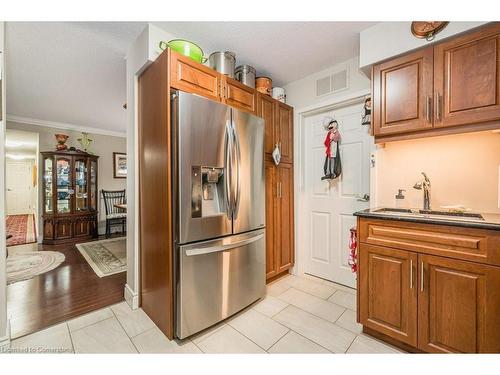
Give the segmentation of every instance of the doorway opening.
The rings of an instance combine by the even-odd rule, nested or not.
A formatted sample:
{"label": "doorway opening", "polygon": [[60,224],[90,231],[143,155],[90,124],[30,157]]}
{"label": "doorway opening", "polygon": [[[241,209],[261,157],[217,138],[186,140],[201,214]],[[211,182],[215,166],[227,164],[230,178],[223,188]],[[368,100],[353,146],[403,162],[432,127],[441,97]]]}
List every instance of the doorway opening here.
{"label": "doorway opening", "polygon": [[30,244],[37,242],[37,236],[38,230],[37,226],[36,213],[38,209],[38,134],[33,132],[28,132],[10,129],[6,129],[5,156],[6,175],[6,223],[7,245],[8,247]]}

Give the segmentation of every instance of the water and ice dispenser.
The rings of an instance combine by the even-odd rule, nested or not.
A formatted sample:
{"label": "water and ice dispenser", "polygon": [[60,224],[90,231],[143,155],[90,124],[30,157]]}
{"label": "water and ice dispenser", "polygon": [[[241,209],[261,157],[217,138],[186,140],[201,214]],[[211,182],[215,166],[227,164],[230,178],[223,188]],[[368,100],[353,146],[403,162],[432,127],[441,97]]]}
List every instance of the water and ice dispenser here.
{"label": "water and ice dispenser", "polygon": [[193,166],[191,179],[192,189],[192,217],[196,218],[220,215],[226,215],[225,188],[225,181],[226,175],[224,172],[224,168]]}

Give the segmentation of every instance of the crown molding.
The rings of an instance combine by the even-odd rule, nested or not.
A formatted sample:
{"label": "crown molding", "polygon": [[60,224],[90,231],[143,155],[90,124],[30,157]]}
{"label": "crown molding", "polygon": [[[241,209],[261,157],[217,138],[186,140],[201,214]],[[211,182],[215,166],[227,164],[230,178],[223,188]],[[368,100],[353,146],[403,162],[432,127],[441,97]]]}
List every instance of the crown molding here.
{"label": "crown molding", "polygon": [[43,127],[47,127],[59,129],[66,130],[81,132],[85,132],[94,134],[119,137],[126,138],[126,132],[120,132],[112,131],[91,127],[87,127],[79,125],[68,123],[49,121],[36,119],[14,115],[7,114],[6,119],[7,121],[12,122],[34,125]]}

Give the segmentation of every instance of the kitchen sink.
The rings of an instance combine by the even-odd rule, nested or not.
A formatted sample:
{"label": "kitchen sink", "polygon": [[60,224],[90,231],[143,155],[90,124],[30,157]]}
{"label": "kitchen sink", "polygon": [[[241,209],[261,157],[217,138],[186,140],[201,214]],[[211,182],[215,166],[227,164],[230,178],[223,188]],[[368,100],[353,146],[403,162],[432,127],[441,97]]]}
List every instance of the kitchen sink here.
{"label": "kitchen sink", "polygon": [[466,221],[485,221],[481,214],[468,212],[452,212],[448,211],[428,210],[407,209],[389,208],[382,208],[372,211],[376,213],[393,216],[418,217],[422,218],[437,219],[447,220]]}

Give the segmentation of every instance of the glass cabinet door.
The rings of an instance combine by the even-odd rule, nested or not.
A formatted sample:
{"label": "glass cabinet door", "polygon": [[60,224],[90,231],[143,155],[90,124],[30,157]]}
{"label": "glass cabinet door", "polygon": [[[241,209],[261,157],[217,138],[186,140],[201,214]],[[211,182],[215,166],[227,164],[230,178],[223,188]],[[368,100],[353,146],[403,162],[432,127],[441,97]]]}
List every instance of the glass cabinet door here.
{"label": "glass cabinet door", "polygon": [[74,191],[71,185],[71,159],[69,158],[60,157],[56,159],[56,175],[57,197],[57,213],[71,213],[71,196]]}
{"label": "glass cabinet door", "polygon": [[53,213],[53,161],[51,157],[44,159],[44,168],[43,172],[44,186],[44,213]]}
{"label": "glass cabinet door", "polygon": [[93,210],[97,210],[97,161],[91,159],[90,164],[90,209]]}
{"label": "glass cabinet door", "polygon": [[76,212],[88,211],[88,183],[87,178],[88,174],[87,165],[87,161],[86,157],[81,159],[76,159],[74,164],[75,172],[74,179],[75,177],[75,187],[74,191],[75,199],[75,208]]}

